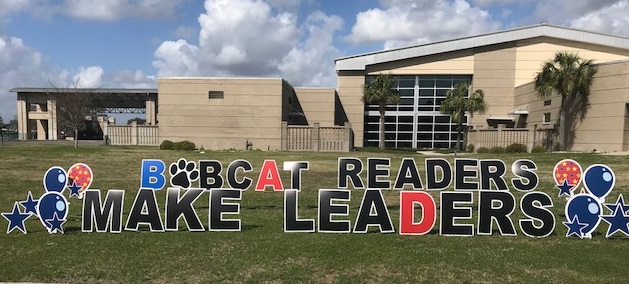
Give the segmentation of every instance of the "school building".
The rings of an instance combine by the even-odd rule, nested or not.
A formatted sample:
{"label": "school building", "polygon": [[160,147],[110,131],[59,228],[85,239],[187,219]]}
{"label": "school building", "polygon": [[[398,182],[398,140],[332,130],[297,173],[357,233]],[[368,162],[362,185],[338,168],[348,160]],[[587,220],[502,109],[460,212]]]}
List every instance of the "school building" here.
{"label": "school building", "polygon": [[[629,38],[563,27],[543,23],[536,25],[463,38],[339,58],[334,61],[338,77],[338,88],[299,88],[280,78],[158,78],[158,89],[98,89],[100,100],[110,103],[100,110],[116,111],[116,100],[108,99],[108,94],[117,97],[122,110],[139,109],[146,113],[148,125],[115,125],[104,119],[98,122],[113,144],[136,144],[155,145],[164,140],[178,141],[188,140],[207,149],[240,149],[328,151],[348,151],[354,147],[377,146],[379,132],[377,107],[361,102],[364,84],[369,76],[385,73],[395,75],[401,97],[399,104],[387,107],[385,130],[386,146],[401,148],[452,148],[456,141],[456,126],[447,115],[441,114],[439,109],[447,91],[459,82],[470,82],[472,90],[483,89],[488,112],[467,117],[466,124],[470,130],[467,141],[478,146],[505,146],[514,142],[551,147],[555,142],[552,133],[556,129],[560,99],[558,95],[540,99],[533,88],[533,80],[543,63],[561,51],[576,52],[582,57],[593,60],[599,67],[587,104],[571,111],[574,131],[569,134],[571,150],[580,151],[629,151]],[[56,139],[60,130],[55,117],[56,104],[49,95],[51,88],[15,88],[18,100],[19,133],[23,139],[29,139],[29,133],[38,132],[37,139]]]}

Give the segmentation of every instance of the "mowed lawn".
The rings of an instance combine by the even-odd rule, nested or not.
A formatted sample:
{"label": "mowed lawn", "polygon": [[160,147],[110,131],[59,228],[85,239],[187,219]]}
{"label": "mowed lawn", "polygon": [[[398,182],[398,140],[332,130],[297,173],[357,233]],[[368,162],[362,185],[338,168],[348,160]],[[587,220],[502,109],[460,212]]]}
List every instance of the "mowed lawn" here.
{"label": "mowed lawn", "polygon": [[[615,171],[617,179],[615,188],[606,200],[613,203],[622,192],[629,201],[629,157],[588,154],[507,154],[465,155],[470,158],[504,160],[508,170],[516,159],[532,159],[537,165],[540,184],[537,190],[548,192],[553,199],[556,224],[554,235],[541,239],[532,239],[521,233],[517,220],[523,216],[518,206],[512,216],[518,235],[514,237],[500,236],[497,231],[493,236],[451,237],[439,235],[439,214],[434,230],[423,236],[398,235],[399,191],[387,190],[383,192],[396,233],[380,234],[374,227],[366,234],[283,233],[283,192],[256,192],[251,188],[243,193],[239,217],[242,221],[242,232],[188,232],[183,221],[178,232],[151,233],[144,226],[139,232],[125,231],[119,233],[81,233],[81,201],[71,197],[68,221],[64,224],[65,234],[50,235],[33,215],[26,222],[27,236],[16,230],[9,234],[4,234],[9,222],[0,217],[0,281],[19,282],[222,282],[226,283],[261,282],[293,283],[297,282],[320,283],[458,282],[543,283],[625,283],[628,276],[629,238],[604,238],[609,224],[601,222],[592,239],[566,238],[564,208],[566,200],[558,197],[552,178],[553,167],[561,159],[572,158],[580,162],[583,168],[596,163],[606,164]],[[9,143],[0,146],[0,212],[11,212],[14,202],[25,200],[29,190],[36,199],[43,194],[42,177],[49,167],[60,166],[66,169],[76,162],[83,162],[91,166],[95,176],[91,189],[102,189],[125,189],[123,217],[124,223],[140,184],[140,167],[142,159],[161,159],[168,165],[180,158],[196,161],[203,159],[220,160],[226,167],[232,160],[243,159],[249,160],[255,169],[247,175],[255,180],[265,159],[277,160],[284,185],[290,184],[290,175],[280,167],[284,161],[310,161],[310,169],[302,174],[302,190],[299,196],[299,215],[303,218],[317,218],[317,189],[336,189],[338,157],[359,157],[366,163],[367,157],[391,158],[391,176],[395,176],[403,157],[414,157],[424,180],[424,155],[404,151],[334,153],[258,152],[212,152],[161,151],[155,148],[139,147],[86,146],[75,149],[68,145]],[[194,205],[206,229],[208,216],[208,194],[204,193]],[[349,220],[354,223],[364,191],[356,188],[352,193]],[[163,219],[166,190],[162,190],[156,193]],[[459,222],[476,224],[477,209],[472,220]],[[512,189],[518,203],[522,194]],[[439,192],[431,192],[439,205]],[[453,156],[441,156],[452,162]]]}

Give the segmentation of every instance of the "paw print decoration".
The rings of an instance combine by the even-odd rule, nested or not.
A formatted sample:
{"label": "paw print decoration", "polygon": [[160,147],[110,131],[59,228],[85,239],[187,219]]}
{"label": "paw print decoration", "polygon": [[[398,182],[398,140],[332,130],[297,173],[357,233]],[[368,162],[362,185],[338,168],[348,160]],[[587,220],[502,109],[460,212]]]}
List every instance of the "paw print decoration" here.
{"label": "paw print decoration", "polygon": [[169,169],[171,177],[170,180],[171,186],[178,187],[186,189],[191,187],[192,182],[196,181],[199,177],[199,172],[194,161],[188,161],[181,157],[178,161],[171,164]]}

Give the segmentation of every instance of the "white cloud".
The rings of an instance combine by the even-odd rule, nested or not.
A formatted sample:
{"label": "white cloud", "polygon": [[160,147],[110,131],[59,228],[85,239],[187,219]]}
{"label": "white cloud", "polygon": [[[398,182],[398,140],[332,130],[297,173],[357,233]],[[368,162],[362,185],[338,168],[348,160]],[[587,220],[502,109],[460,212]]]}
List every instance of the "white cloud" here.
{"label": "white cloud", "polygon": [[198,60],[197,62],[198,47],[189,43],[185,40],[181,39],[175,42],[171,41],[163,42],[157,49],[154,54],[157,59],[153,61],[153,65],[158,71],[158,75],[163,76],[196,76],[200,75],[198,69]]}
{"label": "white cloud", "polygon": [[176,9],[182,2],[182,0],[109,0],[105,1],[99,0],[65,0],[61,7],[66,14],[77,18],[96,20],[111,21],[123,18],[155,18],[168,17],[174,15]]}
{"label": "white cloud", "polygon": [[112,87],[133,88],[156,88],[156,83],[155,76],[146,74],[139,70],[134,71],[128,70],[118,70],[111,73],[111,79]]}
{"label": "white cloud", "polygon": [[102,87],[102,78],[105,71],[99,66],[90,66],[86,68],[81,66],[78,73],[72,77],[72,85],[81,88],[98,88]]}
{"label": "white cloud", "polygon": [[34,84],[40,84],[47,81],[47,76],[43,70],[42,54],[38,51],[24,44],[21,38],[8,36],[0,34],[0,114],[7,120],[12,119],[16,112],[16,98],[15,93],[9,93],[9,90],[15,87],[31,86]]}
{"label": "white cloud", "polygon": [[23,11],[27,9],[32,5],[34,1],[24,0],[4,0],[0,2],[0,20],[4,19],[4,17],[16,12]]}
{"label": "white cloud", "polygon": [[200,28],[198,46],[183,39],[163,42],[156,50],[153,65],[161,76],[237,76],[284,77],[297,86],[305,84],[313,85],[324,84],[331,86],[335,81],[335,74],[333,70],[333,58],[341,53],[332,45],[333,36],[343,25],[342,19],[335,16],[328,16],[321,12],[315,12],[307,19],[303,26],[298,26],[296,17],[293,13],[274,10],[268,3],[258,0],[206,0],[204,4],[206,11],[198,17]]}
{"label": "white cloud", "polygon": [[356,44],[368,42],[383,42],[386,49],[460,37],[478,34],[494,30],[500,28],[500,23],[492,20],[488,12],[477,7],[473,7],[465,0],[410,1],[406,0],[388,0],[380,2],[388,6],[384,9],[377,8],[361,12],[356,16],[356,23],[352,28],[351,34],[345,38]]}
{"label": "white cloud", "polygon": [[337,16],[328,16],[323,13],[318,11],[310,15],[306,20],[305,27],[307,31],[307,40],[302,44],[293,48],[283,59],[278,68],[288,81],[299,86],[334,86],[336,75],[333,61],[335,57],[339,57],[343,54],[333,46],[333,36],[336,31],[341,29],[343,25],[343,19]]}
{"label": "white cloud", "polygon": [[618,1],[618,2],[589,13],[585,15],[569,21],[570,26],[577,28],[595,31],[610,34],[624,36],[629,36],[629,1]]}
{"label": "white cloud", "polygon": [[583,16],[612,5],[618,2],[625,2],[627,1],[609,0],[599,0],[595,1],[587,0],[573,0],[569,1],[561,0],[549,0],[547,1],[541,1],[537,3],[535,14],[540,21],[547,21],[554,24],[563,25],[573,19]]}

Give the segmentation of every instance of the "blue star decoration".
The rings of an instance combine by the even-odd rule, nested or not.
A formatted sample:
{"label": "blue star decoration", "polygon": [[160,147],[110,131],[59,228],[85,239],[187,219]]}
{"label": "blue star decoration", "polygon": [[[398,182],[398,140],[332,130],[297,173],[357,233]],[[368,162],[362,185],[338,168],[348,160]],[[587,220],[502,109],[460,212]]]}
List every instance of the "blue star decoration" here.
{"label": "blue star decoration", "polygon": [[568,228],[568,232],[566,233],[566,237],[569,237],[576,234],[579,238],[583,238],[584,236],[583,232],[582,231],[583,228],[587,227],[588,224],[584,223],[579,223],[578,216],[575,215],[572,220],[573,221],[567,221],[562,223]]}
{"label": "blue star decoration", "polygon": [[617,205],[612,215],[607,215],[601,216],[602,220],[610,224],[606,236],[608,238],[615,233],[619,231],[629,237],[629,216],[624,214],[622,205]]}
{"label": "blue star decoration", "polygon": [[569,185],[567,179],[564,179],[564,181],[562,185],[556,185],[556,186],[560,191],[558,197],[560,197],[564,194],[568,195],[566,196],[571,196],[570,189],[573,187]]}
{"label": "blue star decoration", "polygon": [[618,206],[622,207],[623,214],[624,213],[628,213],[629,209],[629,204],[625,204],[624,199],[622,194],[620,194],[616,202],[617,203],[607,203],[603,204],[612,212],[616,212],[615,211]]}
{"label": "blue star decoration", "polygon": [[13,211],[10,213],[0,213],[8,222],[9,220],[9,225],[7,229],[7,234],[8,234],[17,228],[19,230],[24,234],[28,234],[27,233],[24,222],[27,219],[33,214],[29,213],[21,213],[19,207],[18,202],[14,202]]}
{"label": "blue star decoration", "polygon": [[19,202],[25,209],[25,213],[32,213],[33,215],[37,215],[36,206],[38,204],[38,200],[34,200],[32,197],[32,194],[29,190],[27,198],[25,201],[21,201]]}
{"label": "blue star decoration", "polygon": [[79,189],[80,191],[81,187],[76,184],[76,181],[73,181],[72,185],[67,188],[70,190],[70,197],[74,196],[79,197],[80,197]]}
{"label": "blue star decoration", "polygon": [[45,222],[50,226],[49,229],[49,233],[59,232],[63,234],[64,234],[64,232],[62,226],[62,225],[67,221],[63,219],[59,219],[57,213],[55,212],[52,219],[46,219]]}

